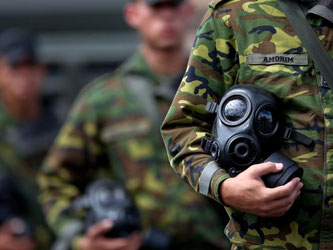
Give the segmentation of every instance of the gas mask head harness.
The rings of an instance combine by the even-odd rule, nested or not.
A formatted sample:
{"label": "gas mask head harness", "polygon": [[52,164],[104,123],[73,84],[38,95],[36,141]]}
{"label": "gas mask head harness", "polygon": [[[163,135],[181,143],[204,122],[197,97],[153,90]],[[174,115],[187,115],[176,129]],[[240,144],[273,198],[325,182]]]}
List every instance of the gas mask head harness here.
{"label": "gas mask head harness", "polygon": [[283,139],[293,139],[308,146],[312,146],[313,140],[305,136],[284,125],[281,114],[281,110],[282,106],[279,99],[265,89],[253,85],[244,84],[231,87],[225,94],[219,104],[211,102],[207,102],[206,109],[209,113],[217,113],[213,126],[211,138],[204,137],[201,142],[201,145],[205,151],[209,152],[212,157],[218,164],[229,172],[230,176],[235,176],[250,166],[257,163],[269,161],[283,163],[284,167],[281,172],[264,176],[263,179],[267,187],[274,187],[283,185],[289,181],[294,177],[301,177],[303,173],[303,169],[299,167],[296,163],[279,152],[276,151],[281,147]]}

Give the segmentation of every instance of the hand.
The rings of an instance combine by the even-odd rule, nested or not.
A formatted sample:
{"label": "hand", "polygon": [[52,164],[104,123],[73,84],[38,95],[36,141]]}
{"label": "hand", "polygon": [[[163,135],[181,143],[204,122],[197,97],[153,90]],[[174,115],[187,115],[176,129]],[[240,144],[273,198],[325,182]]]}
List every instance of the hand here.
{"label": "hand", "polygon": [[303,185],[298,177],[294,178],[289,182],[282,186],[274,188],[267,188],[264,183],[261,177],[270,173],[277,173],[283,169],[283,165],[279,163],[266,162],[268,163],[257,164],[250,167],[235,177],[226,179],[220,187],[220,195],[225,204],[230,206],[238,210],[248,213],[263,217],[278,217],[284,215],[290,208],[299,194]]}
{"label": "hand", "polygon": [[79,249],[82,250],[134,250],[138,249],[141,245],[141,238],[139,233],[134,233],[126,238],[107,238],[104,236],[113,226],[112,222],[108,220],[104,220],[89,228],[85,235],[81,240],[79,244]]}
{"label": "hand", "polygon": [[18,237],[14,235],[9,224],[8,223],[1,226],[0,227],[0,250],[31,250],[35,249],[36,244],[35,243],[31,237]]}

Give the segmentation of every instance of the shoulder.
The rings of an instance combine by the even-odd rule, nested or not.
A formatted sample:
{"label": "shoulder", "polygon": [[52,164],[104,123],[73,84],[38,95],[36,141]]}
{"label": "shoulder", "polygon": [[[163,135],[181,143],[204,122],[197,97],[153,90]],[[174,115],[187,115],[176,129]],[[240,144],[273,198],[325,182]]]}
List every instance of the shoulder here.
{"label": "shoulder", "polygon": [[[264,2],[259,2],[255,0],[214,0],[209,3],[209,7],[212,9],[219,9],[228,8],[233,10],[237,10],[247,8],[248,6],[248,4],[254,3],[258,4],[262,4]],[[267,0],[267,2],[270,1],[274,2],[277,0]]]}
{"label": "shoulder", "polygon": [[106,74],[102,76],[97,78],[82,88],[80,92],[79,91],[78,99],[89,99],[96,95],[104,93],[104,90],[108,88],[106,87],[111,84],[112,84],[114,77],[112,74]]}
{"label": "shoulder", "polygon": [[102,76],[87,84],[80,92],[77,97],[75,102],[91,104],[104,102],[111,98],[121,95],[124,90],[123,81],[122,76],[116,72],[113,74],[106,74]]}
{"label": "shoulder", "polygon": [[230,0],[214,0],[209,3],[210,8],[213,8],[214,9],[223,4],[229,1]]}
{"label": "shoulder", "polygon": [[80,114],[85,116],[91,113],[102,113],[108,109],[121,98],[125,98],[126,94],[125,93],[126,91],[121,75],[116,72],[112,74],[107,74],[102,76],[87,84],[79,93],[75,99],[74,103],[71,109],[71,114],[76,115]]}
{"label": "shoulder", "polygon": [[[241,26],[246,27],[253,25],[253,22],[248,22],[252,19],[255,19],[263,15],[271,13],[279,13],[277,0],[265,0],[261,1],[253,0],[214,0],[210,2],[209,7],[210,7],[205,16],[202,23],[210,23],[214,26],[215,22],[221,22],[227,27],[238,32],[242,32]],[[239,24],[242,22],[242,25]]]}

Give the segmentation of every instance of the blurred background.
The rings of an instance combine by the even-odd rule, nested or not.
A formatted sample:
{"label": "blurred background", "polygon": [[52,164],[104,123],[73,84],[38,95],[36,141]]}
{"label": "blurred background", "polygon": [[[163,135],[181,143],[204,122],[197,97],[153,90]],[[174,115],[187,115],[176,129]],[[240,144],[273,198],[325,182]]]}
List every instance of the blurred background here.
{"label": "blurred background", "polygon": [[[0,30],[12,27],[21,27],[30,29],[37,37],[38,45],[38,53],[41,60],[47,66],[48,76],[44,86],[44,94],[55,96],[58,101],[58,111],[60,116],[64,117],[70,105],[80,89],[93,79],[105,73],[110,72],[135,50],[138,40],[134,31],[128,27],[123,18],[122,10],[128,0],[59,0],[55,1],[35,0],[0,0]],[[204,12],[207,8],[209,0],[192,0],[196,7],[197,12],[187,36],[189,49],[194,38],[195,32]]]}

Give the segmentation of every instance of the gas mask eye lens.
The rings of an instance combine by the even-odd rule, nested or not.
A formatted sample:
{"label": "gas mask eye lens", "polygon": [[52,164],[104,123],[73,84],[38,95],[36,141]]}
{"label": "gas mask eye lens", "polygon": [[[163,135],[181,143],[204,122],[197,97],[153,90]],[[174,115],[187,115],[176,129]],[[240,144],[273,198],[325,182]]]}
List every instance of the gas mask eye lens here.
{"label": "gas mask eye lens", "polygon": [[264,108],[259,111],[256,117],[256,125],[258,130],[260,134],[265,136],[270,135],[275,131],[277,124],[274,114],[270,109],[266,108]]}
{"label": "gas mask eye lens", "polygon": [[223,112],[223,116],[229,121],[232,122],[236,122],[240,120],[246,115],[247,111],[247,104],[244,99],[238,98],[233,98],[226,103],[222,112]]}

